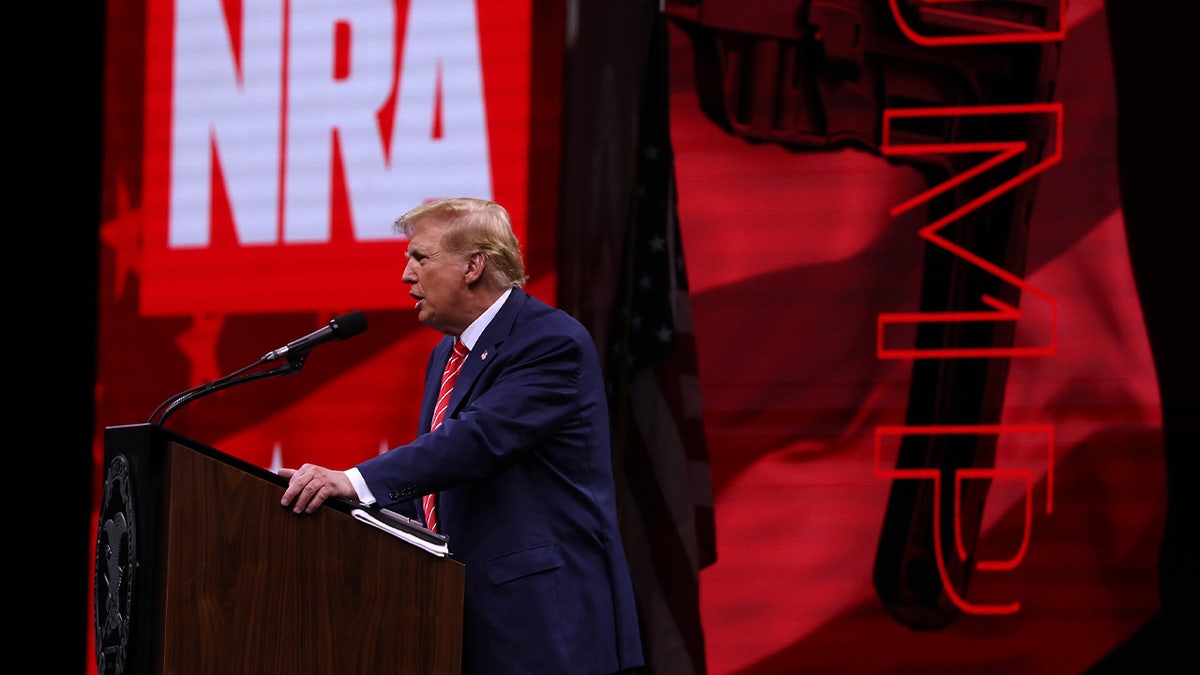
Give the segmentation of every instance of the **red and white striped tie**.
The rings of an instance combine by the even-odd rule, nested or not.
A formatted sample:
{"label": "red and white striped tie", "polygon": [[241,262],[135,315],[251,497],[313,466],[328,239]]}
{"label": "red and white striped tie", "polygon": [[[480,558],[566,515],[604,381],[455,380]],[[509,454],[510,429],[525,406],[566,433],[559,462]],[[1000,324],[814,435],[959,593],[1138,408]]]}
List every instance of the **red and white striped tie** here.
{"label": "red and white striped tie", "polygon": [[[444,420],[453,387],[469,351],[465,344],[460,339],[455,341],[453,352],[449,358],[443,373],[441,385],[432,420],[431,431],[437,429]],[[434,494],[424,495],[422,502],[427,529],[438,531],[436,503],[436,498]]]}

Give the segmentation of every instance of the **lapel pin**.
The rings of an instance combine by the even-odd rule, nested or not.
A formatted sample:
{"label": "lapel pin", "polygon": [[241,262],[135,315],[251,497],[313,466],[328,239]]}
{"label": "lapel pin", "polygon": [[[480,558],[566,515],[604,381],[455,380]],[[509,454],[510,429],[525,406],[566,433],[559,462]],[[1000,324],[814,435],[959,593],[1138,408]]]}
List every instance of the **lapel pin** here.
{"label": "lapel pin", "polygon": [[487,359],[488,355],[488,351],[486,349],[481,353],[480,358],[480,360],[483,361]]}

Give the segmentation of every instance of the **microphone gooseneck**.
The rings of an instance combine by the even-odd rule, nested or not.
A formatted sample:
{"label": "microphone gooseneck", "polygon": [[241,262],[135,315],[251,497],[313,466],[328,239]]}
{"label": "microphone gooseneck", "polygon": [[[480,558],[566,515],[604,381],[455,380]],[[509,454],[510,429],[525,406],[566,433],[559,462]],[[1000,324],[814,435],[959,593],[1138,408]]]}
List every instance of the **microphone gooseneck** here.
{"label": "microphone gooseneck", "polygon": [[[265,355],[256,362],[215,380],[180,392],[167,399],[154,410],[149,419],[149,423],[161,426],[169,415],[182,405],[195,399],[244,382],[276,376],[297,373],[302,369],[308,353],[314,348],[329,341],[348,339],[366,331],[367,321],[364,313],[358,310],[333,318],[327,326],[315,331]],[[248,372],[261,365],[282,358],[286,358],[285,362],[269,370]]]}

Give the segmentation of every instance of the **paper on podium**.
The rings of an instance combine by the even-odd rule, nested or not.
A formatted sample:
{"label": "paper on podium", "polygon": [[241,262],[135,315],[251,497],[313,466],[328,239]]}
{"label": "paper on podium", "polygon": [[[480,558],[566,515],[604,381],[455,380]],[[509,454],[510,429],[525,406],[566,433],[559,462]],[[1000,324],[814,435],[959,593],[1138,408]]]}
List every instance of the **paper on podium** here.
{"label": "paper on podium", "polygon": [[356,519],[371,525],[430,553],[440,557],[445,557],[449,555],[448,539],[444,536],[427,529],[417,521],[387,509],[376,509],[354,508],[351,512]]}

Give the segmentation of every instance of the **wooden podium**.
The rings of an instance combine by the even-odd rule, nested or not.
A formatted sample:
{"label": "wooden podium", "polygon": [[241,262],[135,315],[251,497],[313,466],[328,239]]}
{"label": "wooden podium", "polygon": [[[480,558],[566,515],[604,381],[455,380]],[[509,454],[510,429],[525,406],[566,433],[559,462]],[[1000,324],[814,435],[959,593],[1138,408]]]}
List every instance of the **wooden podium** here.
{"label": "wooden podium", "polygon": [[[332,499],[312,514],[297,516],[279,504],[286,481],[273,473],[154,425],[108,426],[105,432],[105,472],[97,531],[95,615],[97,671],[101,674],[204,674],[456,673],[460,670],[464,567],[454,560],[399,536],[355,519],[355,505]],[[439,536],[417,527],[415,534],[436,543]]]}

